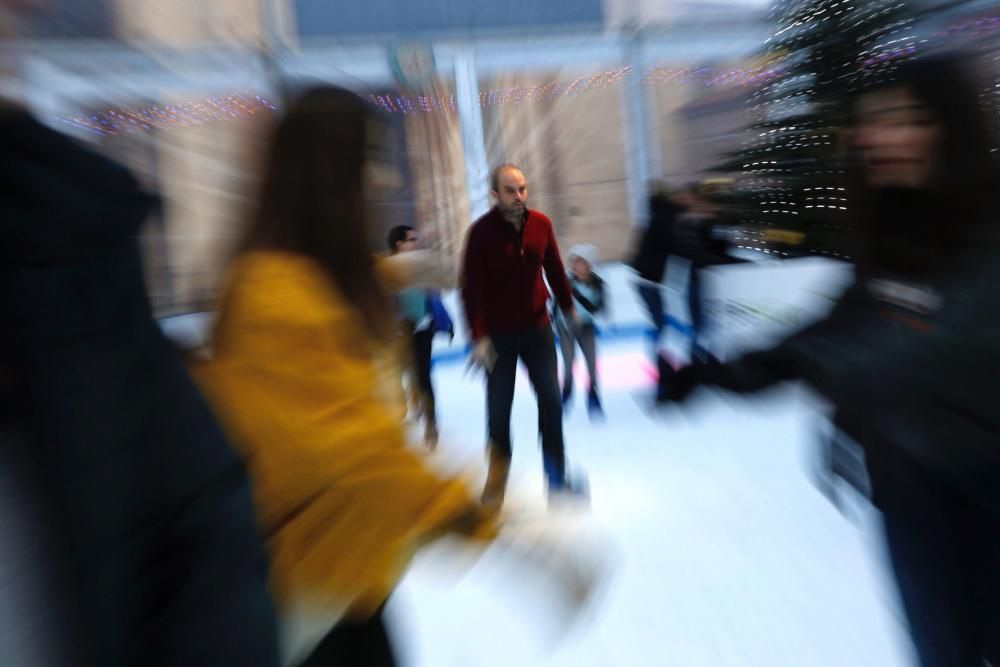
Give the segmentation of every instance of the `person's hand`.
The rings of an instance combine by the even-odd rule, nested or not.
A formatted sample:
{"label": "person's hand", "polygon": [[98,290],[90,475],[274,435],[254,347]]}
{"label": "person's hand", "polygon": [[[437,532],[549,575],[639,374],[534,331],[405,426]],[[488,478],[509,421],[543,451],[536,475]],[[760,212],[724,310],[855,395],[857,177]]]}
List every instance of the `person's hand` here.
{"label": "person's hand", "polygon": [[563,314],[568,324],[575,329],[579,328],[581,325],[581,318],[576,308],[575,307],[564,311]]}
{"label": "person's hand", "polygon": [[496,538],[501,527],[497,510],[484,507],[477,503],[458,516],[446,525],[446,531],[472,540],[492,540]]}
{"label": "person's hand", "polygon": [[474,343],[473,347],[470,354],[468,364],[468,368],[482,368],[488,374],[492,372],[497,360],[497,353],[490,337],[483,337]]}
{"label": "person's hand", "polygon": [[497,512],[484,507],[470,497],[470,501],[468,507],[454,516],[444,521],[417,537],[416,548],[422,548],[448,536],[460,537],[475,542],[479,542],[479,547],[487,546],[497,538],[502,526],[502,521]]}

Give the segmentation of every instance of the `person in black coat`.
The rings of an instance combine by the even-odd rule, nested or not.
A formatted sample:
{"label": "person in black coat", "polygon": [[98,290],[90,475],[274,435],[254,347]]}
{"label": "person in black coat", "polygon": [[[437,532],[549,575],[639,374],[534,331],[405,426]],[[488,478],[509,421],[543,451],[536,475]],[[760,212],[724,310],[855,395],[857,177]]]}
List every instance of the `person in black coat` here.
{"label": "person in black coat", "polygon": [[691,366],[663,377],[660,394],[667,400],[682,401],[698,384],[751,393],[783,380],[803,380],[835,403],[837,419],[864,448],[875,503],[882,509],[892,565],[921,665],[981,666],[984,658],[1000,665],[1000,412],[995,405],[1000,389],[1000,240],[994,190],[1000,181],[976,95],[966,83],[959,59],[939,57],[901,64],[895,80],[860,96],[854,131],[872,201],[865,242],[855,281],[829,317],[769,350],[752,353],[728,364],[711,363]]}
{"label": "person in black coat", "polygon": [[673,225],[672,254],[687,261],[686,293],[690,319],[690,334],[689,359],[705,361],[710,354],[704,343],[707,331],[706,320],[704,313],[701,283],[701,273],[706,267],[724,262],[724,252],[720,252],[712,240],[712,231],[718,220],[718,208],[710,198],[710,184],[698,183],[690,186],[681,199],[685,209],[676,217]]}
{"label": "person in black coat", "polygon": [[62,635],[73,665],[246,665],[268,667],[278,664],[276,621],[267,587],[268,564],[255,521],[245,464],[231,449],[175,351],[164,338],[150,311],[135,233],[155,204],[126,170],[36,122],[30,115],[7,104],[0,106],[0,240],[0,360],[4,429],[15,432],[32,458],[59,547],[65,583],[59,591],[66,611]]}
{"label": "person in black coat", "polygon": [[684,208],[670,196],[665,186],[657,183],[653,185],[653,191],[649,199],[649,219],[634,255],[629,264],[638,274],[637,289],[650,317],[655,338],[653,347],[656,348],[665,326],[666,314],[662,292],[664,275],[673,244],[673,229],[676,218],[683,212]]}

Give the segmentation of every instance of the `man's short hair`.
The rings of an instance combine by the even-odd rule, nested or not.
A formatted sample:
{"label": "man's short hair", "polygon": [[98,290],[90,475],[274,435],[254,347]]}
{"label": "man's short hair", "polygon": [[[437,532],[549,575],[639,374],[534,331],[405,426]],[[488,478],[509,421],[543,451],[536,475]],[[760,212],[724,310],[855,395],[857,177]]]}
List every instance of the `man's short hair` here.
{"label": "man's short hair", "polygon": [[515,170],[524,173],[522,169],[513,163],[503,163],[493,169],[490,175],[490,187],[492,192],[499,192],[499,177],[501,172],[508,169]]}
{"label": "man's short hair", "polygon": [[387,239],[388,248],[390,252],[395,253],[398,249],[397,247],[399,243],[404,242],[410,232],[415,231],[413,227],[406,225],[399,225],[392,228],[388,234]]}

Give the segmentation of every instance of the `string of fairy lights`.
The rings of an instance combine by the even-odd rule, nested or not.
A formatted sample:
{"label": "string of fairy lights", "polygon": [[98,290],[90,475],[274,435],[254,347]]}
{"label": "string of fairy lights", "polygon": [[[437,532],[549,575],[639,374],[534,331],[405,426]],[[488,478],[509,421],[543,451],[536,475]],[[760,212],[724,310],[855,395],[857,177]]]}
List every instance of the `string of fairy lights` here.
{"label": "string of fairy lights", "polygon": [[[152,104],[62,116],[59,121],[80,130],[108,136],[193,127],[221,121],[245,119],[263,112],[274,112],[278,105],[260,94],[236,93],[172,104]],[[792,116],[797,105],[807,105],[816,92],[817,79],[813,73],[795,75],[794,70],[809,69],[811,56],[800,62],[787,56],[774,58],[767,66],[725,69],[706,67],[654,67],[643,72],[641,82],[648,87],[691,83],[710,88],[740,86],[752,88],[750,112],[783,110]],[[861,63],[843,63],[836,76],[882,76],[891,71],[895,63],[918,52],[920,48],[934,42],[978,38],[1000,32],[1000,17],[985,17],[959,23],[930,38],[917,40],[905,19],[862,35]],[[851,30],[882,18],[903,5],[897,0],[866,3],[850,0],[817,3],[805,12],[790,11],[793,5],[802,7],[801,0],[774,4],[775,32],[764,45],[775,52],[792,53],[814,36],[815,27],[851,14]],[[575,79],[534,86],[490,89],[480,92],[479,101],[482,108],[530,104],[571,97],[616,86],[633,71],[625,65]],[[459,112],[455,95],[370,94],[367,98],[383,112],[408,115]],[[774,135],[761,134],[752,141],[758,150],[780,150],[784,148],[806,148],[808,144],[783,146],[774,142]],[[829,144],[829,135],[811,135],[812,145]]]}
{"label": "string of fairy lights", "polygon": [[[784,75],[763,81],[749,97],[748,110],[751,117],[759,119],[756,128],[748,133],[742,151],[740,188],[749,195],[750,206],[743,211],[741,248],[769,254],[788,254],[770,243],[772,230],[784,228],[818,231],[818,239],[829,233],[842,234],[848,230],[850,199],[843,169],[836,166],[837,138],[833,129],[841,120],[837,105],[865,83],[891,77],[899,63],[926,48],[972,36],[978,37],[1000,31],[1000,19],[964,21],[932,36],[919,36],[904,0],[783,0],[772,5],[773,34],[764,44],[783,67]],[[840,251],[810,242],[809,252],[841,258]]]}
{"label": "string of fairy lights", "polygon": [[[263,111],[275,111],[276,105],[258,94],[241,93],[170,105],[155,104],[126,109],[109,109],[85,115],[80,114],[59,118],[66,124],[102,135],[117,135],[161,129],[173,129],[197,126],[216,121],[247,118]],[[558,81],[536,86],[503,88],[482,91],[478,99],[483,108],[535,103],[562,98],[568,98],[617,85],[632,72],[632,67],[620,67],[567,81]],[[757,68],[743,70],[733,69],[653,67],[643,74],[642,84],[653,86],[695,82],[709,87],[757,84],[777,74],[773,69]],[[367,97],[375,106],[387,113],[411,115],[426,113],[458,113],[457,98],[453,95],[430,96],[426,95],[372,94]]]}
{"label": "string of fairy lights", "polygon": [[259,95],[246,93],[211,97],[202,100],[173,104],[155,104],[125,109],[117,108],[86,115],[81,114],[61,117],[60,121],[73,127],[107,136],[112,136],[157,130],[187,128],[218,121],[228,121],[250,117],[265,111],[274,111],[278,108],[267,99]]}

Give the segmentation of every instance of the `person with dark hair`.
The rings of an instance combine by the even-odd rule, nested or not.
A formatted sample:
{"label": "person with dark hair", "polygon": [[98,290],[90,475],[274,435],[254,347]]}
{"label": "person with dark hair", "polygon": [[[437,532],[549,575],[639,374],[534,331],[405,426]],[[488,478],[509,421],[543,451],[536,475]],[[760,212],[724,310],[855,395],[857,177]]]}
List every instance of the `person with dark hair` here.
{"label": "person with dark hair", "polygon": [[709,354],[704,342],[707,334],[704,312],[701,283],[703,269],[719,259],[710,243],[711,229],[717,218],[717,208],[707,195],[708,184],[693,183],[677,197],[684,207],[677,215],[673,225],[673,235],[670,253],[687,261],[687,281],[685,286],[690,322],[690,332],[689,359],[705,362]]}
{"label": "person with dark hair", "polygon": [[387,236],[387,244],[390,254],[395,255],[397,253],[415,249],[418,245],[419,239],[414,228],[407,225],[398,225],[391,228]]}
{"label": "person with dark hair", "polygon": [[[407,358],[410,363],[406,364],[411,384],[416,391],[419,412],[426,421],[424,442],[432,448],[436,446],[439,438],[435,397],[431,373],[434,335],[441,330],[454,339],[454,325],[437,291],[418,287],[411,287],[397,294],[396,299],[401,320],[400,327],[407,353]],[[387,239],[391,255],[414,251],[419,241],[416,230],[407,225],[397,225],[390,230]]]}
{"label": "person with dark hair", "polygon": [[673,243],[673,228],[675,220],[685,208],[670,195],[665,185],[661,183],[654,183],[649,200],[649,219],[630,264],[637,274],[637,289],[650,317],[653,330],[653,342],[652,349],[657,352],[667,316],[663,295],[663,283],[668,260]]}
{"label": "person with dark hair", "polygon": [[920,662],[924,666],[978,666],[986,659],[1000,665],[1000,412],[994,402],[1000,391],[1000,314],[1000,242],[995,191],[1000,177],[990,149],[989,132],[959,59],[941,56],[900,63],[893,80],[868,89],[857,101],[854,140],[863,163],[871,203],[856,280],[828,318],[796,334],[773,349],[752,353],[728,364],[696,364],[665,376],[660,391],[672,401],[681,401],[700,383],[740,392],[754,392],[783,380],[804,380],[835,403],[840,424],[850,424],[850,433],[864,449],[875,503],[882,509],[891,562]]}
{"label": "person with dark hair", "polygon": [[372,185],[365,178],[371,131],[380,120],[358,95],[331,86],[307,90],[286,108],[273,134],[255,214],[242,249],[231,267],[214,333],[212,360],[200,370],[199,377],[233,439],[248,455],[259,514],[273,557],[273,586],[286,619],[328,617],[333,627],[318,644],[304,637],[286,648],[309,665],[391,665],[396,662],[382,620],[382,608],[418,548],[447,533],[491,540],[496,531],[493,514],[486,513],[461,481],[436,474],[420,454],[408,448],[401,423],[381,397],[375,359],[396,337],[391,304],[375,267],[365,202]]}
{"label": "person with dark hair", "polygon": [[579,320],[550,219],[526,206],[528,190],[524,172],[513,164],[503,164],[492,171],[489,184],[497,205],[474,223],[467,237],[461,283],[466,316],[473,341],[471,362],[485,368],[487,379],[489,473],[483,495],[484,504],[497,507],[503,502],[512,454],[510,423],[518,359],[526,366],[537,397],[544,469],[550,495],[583,491],[567,479],[563,437],[562,410],[554,337],[548,312],[549,291],[543,278],[543,273],[567,319],[575,325]]}

